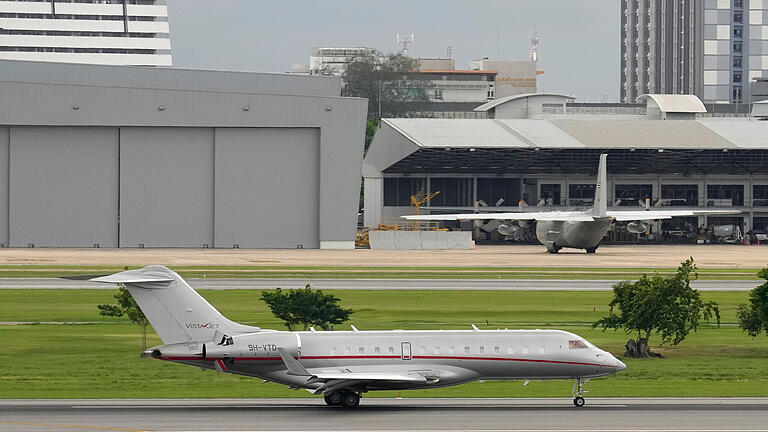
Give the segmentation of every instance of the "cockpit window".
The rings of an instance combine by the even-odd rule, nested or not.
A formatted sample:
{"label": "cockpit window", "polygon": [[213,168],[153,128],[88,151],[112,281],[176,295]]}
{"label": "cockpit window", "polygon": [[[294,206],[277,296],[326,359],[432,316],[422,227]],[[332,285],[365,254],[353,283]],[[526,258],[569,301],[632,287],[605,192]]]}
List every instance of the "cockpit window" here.
{"label": "cockpit window", "polygon": [[569,343],[569,349],[584,349],[588,348],[587,344],[584,341],[580,340],[570,340]]}

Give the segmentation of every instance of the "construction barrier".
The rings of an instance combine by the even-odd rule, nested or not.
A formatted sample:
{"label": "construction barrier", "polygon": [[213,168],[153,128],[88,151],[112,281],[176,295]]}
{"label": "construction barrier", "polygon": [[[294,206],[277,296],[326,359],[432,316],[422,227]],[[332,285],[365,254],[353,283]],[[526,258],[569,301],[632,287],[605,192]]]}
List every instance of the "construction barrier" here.
{"label": "construction barrier", "polygon": [[369,231],[370,249],[405,250],[442,250],[473,249],[473,243],[470,231]]}

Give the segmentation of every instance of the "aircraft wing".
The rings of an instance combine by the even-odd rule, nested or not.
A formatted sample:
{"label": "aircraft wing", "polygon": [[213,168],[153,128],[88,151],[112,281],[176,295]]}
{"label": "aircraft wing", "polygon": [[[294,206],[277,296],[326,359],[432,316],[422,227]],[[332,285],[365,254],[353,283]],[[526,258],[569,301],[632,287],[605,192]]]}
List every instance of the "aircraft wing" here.
{"label": "aircraft wing", "polygon": [[737,214],[742,213],[738,210],[710,210],[688,209],[676,209],[674,210],[632,210],[626,211],[616,210],[607,212],[608,217],[612,217],[617,221],[655,220],[668,219],[675,217],[695,216],[704,215],[722,215]]}
{"label": "aircraft wing", "polygon": [[527,212],[485,213],[481,214],[469,213],[453,214],[431,215],[406,215],[400,217],[410,220],[420,220],[424,221],[435,220],[453,221],[472,220],[526,220],[549,221],[594,221],[593,216],[585,212],[565,211],[553,211],[551,212]]}

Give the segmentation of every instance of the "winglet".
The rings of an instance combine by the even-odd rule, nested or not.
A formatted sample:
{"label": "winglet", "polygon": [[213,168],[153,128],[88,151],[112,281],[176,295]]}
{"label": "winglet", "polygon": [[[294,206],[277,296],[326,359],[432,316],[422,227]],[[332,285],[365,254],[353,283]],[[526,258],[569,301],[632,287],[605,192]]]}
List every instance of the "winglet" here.
{"label": "winglet", "polygon": [[285,364],[288,371],[288,375],[305,376],[311,376],[312,374],[307,371],[295,358],[287,352],[284,348],[280,347],[278,351],[281,357]]}
{"label": "winglet", "polygon": [[593,205],[592,214],[595,217],[607,217],[607,211],[607,154],[601,154],[600,156],[595,192],[595,197]]}

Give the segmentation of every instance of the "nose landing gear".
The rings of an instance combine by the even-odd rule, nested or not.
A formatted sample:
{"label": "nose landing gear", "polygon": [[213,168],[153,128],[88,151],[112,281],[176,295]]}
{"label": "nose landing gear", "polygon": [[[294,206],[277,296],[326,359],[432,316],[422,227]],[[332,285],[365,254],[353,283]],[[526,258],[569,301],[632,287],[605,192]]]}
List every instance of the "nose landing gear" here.
{"label": "nose landing gear", "polygon": [[576,382],[575,382],[573,387],[572,394],[574,396],[573,403],[576,407],[583,407],[585,404],[585,400],[582,395],[589,392],[583,389],[584,384],[590,380],[588,379],[584,380],[583,378],[577,378]]}

